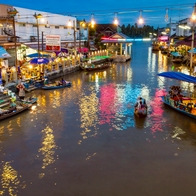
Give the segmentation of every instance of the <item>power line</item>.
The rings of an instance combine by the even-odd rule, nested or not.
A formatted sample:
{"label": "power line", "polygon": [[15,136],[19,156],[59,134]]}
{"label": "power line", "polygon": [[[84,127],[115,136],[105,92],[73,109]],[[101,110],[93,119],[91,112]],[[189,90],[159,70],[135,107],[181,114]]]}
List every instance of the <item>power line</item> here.
{"label": "power line", "polygon": [[[49,12],[48,11],[45,13],[50,13],[45,17],[55,17],[57,16],[50,15],[51,13],[54,14],[60,15],[75,16],[79,17],[80,16],[88,16],[92,14],[92,13],[96,16],[104,16],[109,14],[110,15],[114,14],[116,11],[118,14],[119,15],[133,13],[139,12],[139,10],[142,10],[142,12],[157,12],[161,10],[167,10],[165,9],[172,10],[181,10],[190,9],[194,7],[194,5],[192,4],[174,4],[176,5],[153,6],[149,7],[137,8],[121,8],[117,9],[101,10],[89,10],[78,12],[59,12],[55,13]],[[23,15],[20,17],[26,17],[31,18],[29,15]],[[44,12],[46,12],[45,11],[41,11]]]}

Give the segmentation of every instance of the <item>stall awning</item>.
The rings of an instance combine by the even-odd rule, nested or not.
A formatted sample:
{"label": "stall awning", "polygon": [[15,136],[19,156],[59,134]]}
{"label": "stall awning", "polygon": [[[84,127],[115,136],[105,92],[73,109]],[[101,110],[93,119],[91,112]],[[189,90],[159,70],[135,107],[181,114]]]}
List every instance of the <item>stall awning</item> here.
{"label": "stall awning", "polygon": [[8,58],[12,56],[1,46],[0,47],[0,58]]}

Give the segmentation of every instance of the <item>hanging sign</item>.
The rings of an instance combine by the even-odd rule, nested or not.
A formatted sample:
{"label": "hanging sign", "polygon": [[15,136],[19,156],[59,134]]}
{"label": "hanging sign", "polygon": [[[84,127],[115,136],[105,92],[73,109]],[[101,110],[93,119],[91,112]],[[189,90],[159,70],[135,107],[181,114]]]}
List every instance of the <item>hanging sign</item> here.
{"label": "hanging sign", "polygon": [[61,36],[59,35],[46,35],[46,50],[49,51],[60,51],[61,49]]}

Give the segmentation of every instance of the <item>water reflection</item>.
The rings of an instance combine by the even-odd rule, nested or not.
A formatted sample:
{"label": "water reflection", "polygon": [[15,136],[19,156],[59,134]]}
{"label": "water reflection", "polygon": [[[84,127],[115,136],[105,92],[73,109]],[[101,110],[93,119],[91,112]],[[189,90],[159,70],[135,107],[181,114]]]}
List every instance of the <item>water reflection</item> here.
{"label": "water reflection", "polygon": [[185,134],[185,130],[184,132],[181,128],[177,127],[175,127],[173,133],[172,138],[175,138],[181,140],[180,136],[183,134]]}
{"label": "water reflection", "polygon": [[[81,133],[80,133],[83,139],[87,139],[88,137],[88,133],[92,131],[91,130],[92,127],[96,130],[91,134],[95,135],[97,134],[96,127],[98,120],[98,103],[98,99],[96,95],[95,91],[91,91],[93,92],[91,94],[87,96],[88,95],[83,95],[79,102],[80,111],[81,117]],[[81,140],[77,143],[80,144],[81,144],[82,141]]]}
{"label": "water reflection", "polygon": [[[113,64],[111,68],[98,72],[85,73],[81,71],[64,76],[73,83],[71,88],[50,91],[36,90],[30,95],[37,96],[38,102],[35,109],[1,122],[0,131],[0,158],[9,162],[2,162],[1,172],[2,182],[5,186],[0,188],[0,195],[35,195],[32,190],[36,189],[36,195],[54,194],[75,195],[81,194],[96,195],[114,195],[112,191],[97,193],[94,189],[86,191],[86,187],[97,187],[97,190],[104,190],[102,186],[108,187],[107,182],[115,184],[120,194],[129,195],[130,191],[135,188],[135,194],[140,190],[144,192],[148,189],[139,189],[139,182],[131,183],[131,189],[118,186],[123,181],[126,187],[130,187],[130,180],[138,179],[141,183],[149,182],[149,174],[153,177],[151,182],[153,187],[154,179],[168,179],[161,190],[157,190],[155,195],[165,191],[165,188],[169,183],[178,187],[178,183],[167,177],[172,173],[169,169],[171,164],[177,164],[183,160],[184,170],[191,174],[190,167],[194,169],[194,161],[190,162],[190,159],[195,160],[196,138],[196,125],[195,121],[181,115],[162,104],[160,96],[166,92],[170,84],[175,85],[174,81],[156,77],[157,72],[172,70],[172,66],[166,57],[159,53],[152,53],[147,44],[139,46],[135,44],[138,50],[133,49],[133,56],[131,62]],[[134,105],[138,96],[144,97],[148,105],[148,114],[146,118],[138,118],[134,116]],[[179,175],[179,169],[174,175],[182,179],[185,172]],[[172,157],[179,151],[176,147],[186,149],[180,152],[178,156]],[[165,170],[157,174],[160,166]],[[181,83],[184,89],[188,87],[186,83]],[[194,175],[188,174],[190,179],[194,179]],[[190,85],[189,90],[193,91],[194,87]],[[103,182],[103,184],[97,186],[97,182]],[[25,178],[25,184],[20,180]],[[79,188],[74,187],[79,184]],[[152,191],[151,187],[148,191]]]}
{"label": "water reflection", "polygon": [[21,188],[25,188],[25,186],[26,186],[24,182],[21,182],[21,175],[19,175],[17,171],[12,167],[10,162],[2,162],[2,169],[1,180],[2,190],[0,190],[0,195],[5,195],[14,196],[18,195],[18,189]]}
{"label": "water reflection", "polygon": [[157,132],[161,132],[163,131],[163,127],[162,127],[163,125],[166,121],[167,120],[163,118],[163,112],[164,112],[162,108],[160,107],[162,104],[161,97],[159,96],[163,96],[164,93],[165,95],[165,91],[163,90],[156,89],[155,94],[151,101],[150,100],[151,114],[149,115],[150,117],[150,121],[148,121],[148,123],[150,127],[152,134],[155,134]]}
{"label": "water reflection", "polygon": [[116,118],[115,117],[116,112],[119,111],[119,108],[121,104],[121,100],[119,98],[117,101],[117,93],[115,89],[115,85],[113,84],[109,84],[111,85],[103,85],[100,89],[99,109],[100,113],[100,118],[99,122],[101,125],[104,124],[108,123],[111,124],[111,121]]}
{"label": "water reflection", "polygon": [[42,147],[37,151],[40,152],[43,158],[42,170],[43,169],[44,169],[49,165],[55,162],[55,151],[57,147],[56,142],[55,144],[55,139],[53,131],[48,125],[44,130],[42,130],[43,137],[42,138]]}

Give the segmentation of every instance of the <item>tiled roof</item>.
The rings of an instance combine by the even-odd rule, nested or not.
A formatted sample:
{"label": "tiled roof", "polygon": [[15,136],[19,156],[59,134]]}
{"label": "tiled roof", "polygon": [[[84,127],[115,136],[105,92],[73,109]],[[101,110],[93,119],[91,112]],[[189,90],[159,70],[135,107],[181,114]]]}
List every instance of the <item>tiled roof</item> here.
{"label": "tiled roof", "polygon": [[115,34],[117,31],[117,26],[113,24],[97,24],[96,27],[96,31],[97,33],[104,32],[108,30],[113,31]]}

